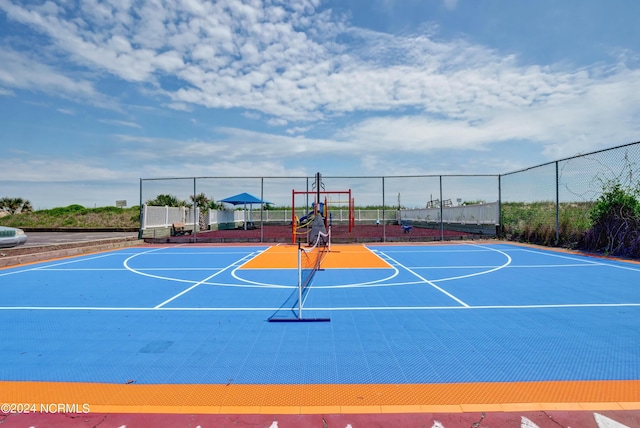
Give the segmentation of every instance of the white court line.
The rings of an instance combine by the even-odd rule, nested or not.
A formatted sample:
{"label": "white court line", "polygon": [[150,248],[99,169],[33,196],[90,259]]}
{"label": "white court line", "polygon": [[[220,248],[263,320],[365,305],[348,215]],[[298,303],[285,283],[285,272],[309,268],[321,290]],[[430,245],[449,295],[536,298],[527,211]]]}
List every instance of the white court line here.
{"label": "white court line", "polygon": [[[124,267],[133,273],[155,279],[160,279],[170,281],[194,284],[190,289],[203,284],[220,273],[227,270],[235,265],[234,273],[240,266],[238,263],[253,256],[265,251],[264,248],[248,254],[244,251],[222,252],[202,252],[188,253],[163,251],[162,255],[176,255],[195,254],[199,255],[206,254],[211,254],[215,255],[222,254],[245,255],[243,258],[238,260],[230,265],[223,268],[133,268],[128,265],[130,260],[141,255],[146,255],[164,249],[162,248],[154,248],[154,249],[134,254],[128,258],[123,263]],[[216,270],[217,272],[202,281],[197,281],[165,276],[156,275],[147,272],[164,271],[186,271],[188,270],[196,270],[209,271]],[[265,284],[255,283],[254,286],[269,286],[275,288],[288,288],[291,286],[285,286],[277,284]],[[219,285],[235,287],[250,287],[250,285],[224,284],[222,283],[206,283],[209,285]]]}
{"label": "white court line", "polygon": [[209,267],[195,267],[191,268],[185,267],[186,268],[176,267],[171,267],[169,268],[137,268],[136,270],[140,271],[149,272],[154,272],[171,271],[169,272],[178,271],[206,271],[219,270],[223,268]]}
{"label": "white court line", "polygon": [[507,267],[511,264],[512,260],[510,256],[506,253],[500,250],[489,247],[484,246],[475,244],[464,244],[476,247],[499,253],[506,257],[507,261],[503,265],[497,266],[491,269],[484,271],[454,277],[444,278],[436,280],[433,280],[433,282],[441,282],[460,279],[473,277],[490,273],[500,270]]}
{"label": "white court line", "polygon": [[[466,278],[482,275],[494,272],[510,266],[512,261],[511,257],[506,253],[500,250],[476,244],[463,244],[468,245],[481,249],[472,251],[490,251],[499,253],[506,257],[506,261],[503,265],[497,266],[488,266],[489,269],[484,271],[471,273],[466,275],[444,278],[428,281],[419,275],[410,268],[402,265],[396,261],[397,263],[408,271],[422,279],[434,287],[442,291],[451,297],[457,300],[459,300],[442,289],[436,286],[435,283]],[[418,269],[425,269],[429,267],[421,267]],[[392,258],[385,254],[385,256],[392,260]],[[448,268],[446,267],[437,267],[440,268]],[[465,268],[464,266],[460,268]]]}
{"label": "white court line", "polygon": [[389,306],[377,307],[373,306],[369,307],[322,307],[308,308],[307,311],[343,311],[370,310],[374,311],[401,310],[457,310],[512,309],[546,309],[579,308],[619,307],[640,307],[640,303],[630,303],[590,304],[548,304],[526,305],[490,305],[468,306]]}
{"label": "white court line", "polygon": [[[515,265],[511,264],[503,268],[510,269],[542,268],[551,268],[582,267],[595,267],[601,265],[597,264],[577,263],[573,264],[533,265]],[[492,269],[497,267],[494,265],[489,265],[485,266],[481,265],[463,265],[459,266],[411,266],[410,269],[432,270],[453,269],[457,269],[461,270],[468,269]]]}
{"label": "white court line", "polygon": [[383,252],[379,252],[382,254],[389,260],[390,260],[410,273],[417,277],[425,283],[436,289],[449,297],[459,303],[465,307],[470,307],[466,303],[450,293],[434,284],[434,282],[428,280],[420,275],[397,261]]}
{"label": "white court line", "polygon": [[557,268],[578,267],[585,268],[602,266],[599,264],[575,263],[571,264],[558,264],[548,265],[544,264],[530,265],[510,265],[506,268],[515,268],[519,269],[534,268]]}
{"label": "white court line", "polygon": [[171,247],[171,249],[176,248],[180,248],[186,250],[183,252],[174,252],[169,250],[165,248],[154,248],[157,250],[162,249],[167,250],[163,252],[162,255],[192,256],[197,255],[195,256],[204,255],[241,255],[246,254],[246,251],[188,251],[192,248],[185,248],[182,246],[186,244],[182,244],[177,247]]}
{"label": "white court line", "polygon": [[424,281],[419,281],[393,282],[384,282],[375,281],[360,283],[352,283],[337,285],[319,285],[313,284],[313,287],[319,289],[333,289],[356,288],[366,288],[385,287],[400,286],[413,285],[424,284]]}
{"label": "white court line", "polygon": [[[374,280],[364,282],[333,285],[325,285],[313,284],[314,288],[332,289],[333,288],[358,288],[390,286],[412,284],[416,283],[418,284],[421,282],[401,282],[397,283],[387,282],[399,275],[399,270],[394,266],[390,264],[388,268],[363,268],[367,270],[373,270],[377,269],[382,270],[392,270],[392,273],[386,277]],[[345,270],[354,270],[347,268],[330,268],[331,271],[344,269]]]}
{"label": "white court line", "polygon": [[623,266],[602,261],[593,261],[588,259],[589,257],[588,255],[584,256],[579,256],[583,258],[577,258],[578,256],[568,256],[554,253],[554,252],[537,251],[533,250],[518,248],[517,251],[530,252],[536,254],[552,257],[562,258],[577,261],[581,261],[585,263],[590,264],[601,266],[605,266],[615,268],[640,272],[640,268],[636,268],[628,266]]}
{"label": "white court line", "polygon": [[201,281],[196,283],[190,287],[186,289],[156,306],[155,309],[161,308],[161,307],[194,289],[200,285],[207,282],[207,281],[223,272],[237,265],[247,259],[259,253],[255,252],[253,252],[238,260],[225,268],[218,271]]}
{"label": "white court line", "polygon": [[[384,253],[400,253],[404,254],[409,253],[431,253],[431,254],[435,253],[439,254],[440,253],[458,253],[475,252],[479,252],[490,251],[485,249],[441,249],[441,247],[437,248],[432,248],[421,250],[412,249],[410,250],[389,250]],[[451,244],[449,245],[461,246],[467,244]],[[371,244],[372,248],[376,246],[375,244]],[[389,248],[388,246],[384,248]]]}
{"label": "white court line", "polygon": [[[235,279],[241,282],[250,285],[237,285],[240,287],[254,286],[255,287],[280,288],[297,288],[297,285],[286,285],[270,283],[265,283],[257,281],[254,281],[247,279],[238,276],[237,271],[242,268],[242,265],[238,265],[231,273],[231,276]],[[297,268],[280,269],[275,268],[271,269],[275,271],[284,270],[297,270]],[[263,270],[255,268],[250,270]],[[264,270],[269,270],[268,268]]]}
{"label": "white court line", "polygon": [[162,276],[149,274],[141,270],[130,267],[129,264],[130,260],[140,256],[145,256],[152,253],[165,249],[161,247],[159,248],[155,248],[145,251],[134,254],[129,257],[123,261],[123,266],[132,273],[156,279],[161,279],[169,281],[181,282],[193,284],[195,281],[191,280],[187,280],[178,278],[168,277],[164,277]]}
{"label": "white court line", "polygon": [[[313,284],[312,287],[318,289],[332,289],[355,288],[371,288],[378,287],[399,286],[423,284],[423,281],[407,281],[405,282],[379,283],[353,283],[338,285],[323,285]],[[239,284],[215,282],[207,282],[206,285],[241,288],[259,288],[263,289],[267,288],[276,289],[297,289],[299,285],[283,285],[277,284],[255,283]]]}
{"label": "white court line", "polygon": [[206,282],[206,285],[225,287],[238,288],[246,288],[248,289],[252,288],[267,289],[292,289],[299,287],[296,285],[291,285],[269,284],[253,284],[249,283],[245,284],[225,283],[219,282]]}
{"label": "white court line", "polygon": [[127,269],[123,268],[47,268],[46,271],[61,272],[74,272],[79,271],[77,272],[86,271],[127,271]]}
{"label": "white court line", "polygon": [[[389,263],[387,268],[374,268],[379,270],[390,269],[394,272],[388,276],[383,278],[365,282],[345,284],[335,285],[325,285],[311,284],[315,288],[323,289],[340,288],[378,286],[379,284],[392,279],[396,277],[399,273],[398,269],[390,264]],[[241,270],[245,270],[242,266],[239,266],[231,272],[233,278],[241,282],[253,285],[274,288],[297,288],[297,285],[285,286],[280,284],[266,283],[250,280],[239,276],[238,272]],[[297,267],[288,269],[276,268],[252,268],[247,270],[272,270],[276,271],[287,270],[297,270]],[[351,268],[331,268],[332,271],[341,269],[350,270],[354,270]],[[380,258],[375,252],[365,246],[365,248]],[[398,285],[394,284],[386,283],[379,286],[383,286]]]}
{"label": "white court line", "polygon": [[[156,279],[193,284],[197,283],[201,284],[202,282],[197,281],[165,276],[156,275],[146,272],[159,271],[174,271],[197,270],[197,268],[193,269],[187,268],[159,268],[155,269],[147,268],[133,268],[129,266],[129,261],[137,256],[144,255],[164,249],[162,248],[155,248],[151,250],[135,254],[125,260],[123,264],[127,270],[129,270],[133,273]],[[239,251],[218,253],[219,252],[211,252],[207,254],[229,254],[240,255],[245,254],[245,257],[224,268],[201,268],[200,270],[207,271],[218,270],[219,273],[228,269],[246,258],[264,251],[264,249],[261,249],[246,255],[246,251],[242,252]],[[172,254],[185,255],[186,253],[174,253],[166,251],[162,253],[163,255]],[[205,253],[200,252],[200,253],[187,253],[201,255]],[[210,278],[214,277],[216,275],[212,275]],[[234,284],[226,284],[231,286]]]}
{"label": "white court line", "polygon": [[107,254],[103,254],[91,257],[81,257],[76,259],[70,260],[64,262],[60,262],[49,265],[36,266],[31,268],[13,271],[0,273],[0,276],[4,276],[35,271],[42,270],[47,270],[50,268],[69,264],[82,262],[111,256],[114,254],[112,252]]}
{"label": "white court line", "polygon": [[[609,304],[559,304],[537,305],[506,305],[502,306],[496,305],[466,306],[374,306],[352,307],[325,307],[305,308],[306,311],[360,311],[364,310],[373,311],[416,310],[484,310],[488,309],[493,310],[498,309],[555,309],[578,308],[640,308],[640,303],[613,303]],[[4,307],[0,306],[0,311],[17,311],[21,310],[32,311],[36,310],[45,311],[85,311],[89,310],[94,311],[183,311],[187,312],[192,311],[223,311],[246,312],[267,311],[272,312],[282,308],[234,307],[120,307],[95,307],[85,306],[81,307],[39,306],[18,306]]]}

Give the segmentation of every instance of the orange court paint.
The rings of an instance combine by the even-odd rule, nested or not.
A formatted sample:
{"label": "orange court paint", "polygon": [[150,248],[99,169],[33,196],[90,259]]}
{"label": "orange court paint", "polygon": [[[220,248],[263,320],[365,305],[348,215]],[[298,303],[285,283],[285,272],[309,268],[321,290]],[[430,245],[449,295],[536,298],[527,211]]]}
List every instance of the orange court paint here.
{"label": "orange court paint", "polygon": [[[336,268],[364,269],[391,268],[389,264],[374,253],[362,245],[336,245],[332,244],[329,252],[327,252],[322,261],[322,267],[327,269]],[[297,245],[281,245],[270,247],[266,250],[242,265],[240,269],[293,269],[297,268],[297,253],[298,249]]]}
{"label": "orange court paint", "polygon": [[404,413],[435,411],[446,408],[448,412],[478,411],[478,409],[504,411],[528,409],[533,410],[601,410],[605,409],[624,410],[640,409],[640,381],[565,381],[434,384],[300,384],[292,385],[200,384],[111,384],[76,382],[26,382],[0,381],[0,401],[27,403],[79,403],[78,409],[88,408],[92,412],[137,413],[229,413],[294,413],[298,414],[337,413],[381,413],[393,411]]}

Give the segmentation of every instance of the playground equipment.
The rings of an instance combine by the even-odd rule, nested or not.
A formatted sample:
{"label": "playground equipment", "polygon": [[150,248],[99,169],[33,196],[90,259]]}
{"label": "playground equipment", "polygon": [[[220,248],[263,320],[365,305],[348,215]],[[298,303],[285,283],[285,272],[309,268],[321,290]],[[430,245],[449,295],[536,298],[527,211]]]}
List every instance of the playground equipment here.
{"label": "playground equipment", "polygon": [[[329,205],[342,205],[346,203],[348,206],[348,231],[352,232],[355,221],[355,215],[354,200],[351,194],[351,189],[331,191],[324,190],[324,186],[322,182],[322,177],[320,173],[316,173],[315,178],[315,182],[311,191],[300,191],[292,190],[292,244],[298,243],[298,236],[307,236],[307,242],[313,242],[319,233],[327,233],[327,229],[333,224],[329,210]],[[302,217],[298,218],[296,214],[296,195],[314,195],[314,199],[312,203],[312,210]],[[340,195],[347,195],[348,199],[345,201],[340,199]],[[333,200],[330,196],[337,195],[339,199]],[[320,199],[324,196],[323,200]]]}

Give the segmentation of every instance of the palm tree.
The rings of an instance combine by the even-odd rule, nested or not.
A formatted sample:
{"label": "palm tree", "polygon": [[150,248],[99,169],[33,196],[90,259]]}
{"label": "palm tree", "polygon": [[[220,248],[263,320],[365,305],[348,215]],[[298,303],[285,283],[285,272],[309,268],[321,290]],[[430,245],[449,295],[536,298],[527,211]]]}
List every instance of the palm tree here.
{"label": "palm tree", "polygon": [[29,212],[33,211],[30,201],[19,198],[11,198],[5,197],[0,200],[0,209],[4,210],[10,214],[14,214],[24,212]]}
{"label": "palm tree", "polygon": [[154,206],[166,206],[173,207],[184,206],[185,202],[180,200],[175,196],[167,194],[161,194],[157,195],[155,199],[151,199],[146,202],[147,205]]}
{"label": "palm tree", "polygon": [[192,194],[190,197],[191,201],[199,208],[198,213],[198,221],[200,230],[207,230],[208,226],[206,218],[206,214],[212,202],[204,193],[200,193],[194,196]]}
{"label": "palm tree", "polygon": [[192,195],[190,196],[190,200],[197,205],[200,209],[200,211],[204,211],[208,208],[210,201],[203,192],[198,194],[194,196]]}
{"label": "palm tree", "polygon": [[31,201],[25,200],[20,211],[21,212],[32,212],[33,210],[33,208],[30,202]]}

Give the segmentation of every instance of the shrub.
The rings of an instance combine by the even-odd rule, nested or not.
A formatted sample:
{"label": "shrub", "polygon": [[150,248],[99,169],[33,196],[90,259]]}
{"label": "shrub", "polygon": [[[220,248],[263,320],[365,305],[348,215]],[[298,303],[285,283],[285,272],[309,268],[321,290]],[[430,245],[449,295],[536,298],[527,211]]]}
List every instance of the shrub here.
{"label": "shrub", "polygon": [[83,213],[87,211],[87,209],[81,205],[73,204],[66,207],[59,207],[48,210],[41,210],[44,212],[51,215],[56,216],[66,215],[73,214],[78,214]]}
{"label": "shrub", "polygon": [[186,202],[178,199],[176,196],[168,194],[158,194],[155,199],[151,199],[146,201],[146,205],[157,206],[164,206],[175,207],[182,206],[186,205]]}
{"label": "shrub", "polygon": [[26,228],[106,228],[135,228],[139,226],[139,206],[129,207],[131,208],[109,207],[85,208],[80,205],[72,205],[70,206],[22,213],[6,216],[0,218],[0,224],[7,226]]}
{"label": "shrub", "polygon": [[584,235],[581,245],[584,250],[602,252],[613,255],[640,258],[640,188],[625,188],[618,182],[610,182],[605,185],[603,193],[598,199],[590,212],[591,227]]}

